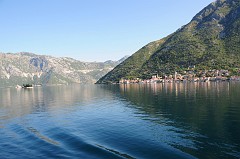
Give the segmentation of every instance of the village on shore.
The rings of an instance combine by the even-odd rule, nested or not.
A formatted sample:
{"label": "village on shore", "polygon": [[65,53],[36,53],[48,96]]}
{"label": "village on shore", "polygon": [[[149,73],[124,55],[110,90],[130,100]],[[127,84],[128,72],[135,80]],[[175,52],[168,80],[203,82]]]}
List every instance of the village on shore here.
{"label": "village on shore", "polygon": [[213,69],[215,70],[210,70],[206,71],[198,72],[196,76],[196,72],[192,70],[185,71],[184,74],[180,74],[176,72],[172,75],[158,76],[158,74],[152,76],[151,79],[144,79],[144,80],[139,78],[133,79],[126,79],[122,78],[119,82],[119,84],[123,84],[142,83],[171,83],[190,82],[210,82],[229,81],[240,81],[240,76],[230,76],[230,72],[227,70],[219,70]]}

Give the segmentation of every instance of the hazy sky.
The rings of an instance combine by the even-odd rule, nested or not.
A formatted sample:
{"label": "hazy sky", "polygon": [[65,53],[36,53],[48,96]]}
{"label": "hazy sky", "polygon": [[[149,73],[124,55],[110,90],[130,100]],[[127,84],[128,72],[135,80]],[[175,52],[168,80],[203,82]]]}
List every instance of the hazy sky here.
{"label": "hazy sky", "polygon": [[111,59],[115,60],[119,59],[125,55],[131,55],[143,46],[152,41],[160,39],[175,31],[183,25],[187,24],[192,18],[198,12],[214,0],[0,0],[0,52],[31,52],[39,54],[45,54],[60,57],[72,57],[84,61],[103,61]]}

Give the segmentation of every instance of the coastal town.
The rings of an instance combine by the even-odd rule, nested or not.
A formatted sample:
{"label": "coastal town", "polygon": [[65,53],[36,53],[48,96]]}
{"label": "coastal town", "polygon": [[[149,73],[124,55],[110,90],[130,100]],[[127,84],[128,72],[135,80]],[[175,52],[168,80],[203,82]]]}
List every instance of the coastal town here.
{"label": "coastal town", "polygon": [[131,79],[126,79],[122,78],[119,82],[119,84],[123,84],[142,83],[169,83],[192,82],[211,82],[230,81],[240,81],[240,76],[231,76],[229,71],[227,70],[219,70],[213,69],[215,70],[210,70],[206,71],[196,72],[193,70],[189,70],[184,72],[184,74],[179,74],[181,73],[176,72],[172,75],[159,76],[158,74],[154,75],[149,79],[144,79],[144,80],[139,78]]}

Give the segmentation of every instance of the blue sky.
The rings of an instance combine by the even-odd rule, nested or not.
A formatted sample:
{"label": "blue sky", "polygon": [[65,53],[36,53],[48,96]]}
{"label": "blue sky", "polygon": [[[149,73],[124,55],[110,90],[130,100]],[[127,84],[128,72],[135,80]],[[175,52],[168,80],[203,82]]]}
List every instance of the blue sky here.
{"label": "blue sky", "polygon": [[116,60],[126,55],[131,55],[149,42],[160,39],[175,31],[183,25],[187,24],[197,12],[215,0],[122,0],[0,0],[0,52],[32,52],[38,54],[52,55],[58,57],[70,57],[85,61],[95,61]]}

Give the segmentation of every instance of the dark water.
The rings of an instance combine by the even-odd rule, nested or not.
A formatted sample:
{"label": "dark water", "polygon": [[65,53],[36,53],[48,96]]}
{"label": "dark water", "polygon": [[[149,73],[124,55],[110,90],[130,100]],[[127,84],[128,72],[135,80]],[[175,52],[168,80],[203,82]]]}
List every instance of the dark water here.
{"label": "dark water", "polygon": [[46,87],[42,87],[31,89],[22,89],[8,88],[0,89],[0,158],[89,158],[105,159],[126,158],[169,159],[194,158],[210,159],[229,158],[240,158],[240,83],[227,83],[174,84],[132,85],[114,85],[110,86],[94,85],[81,85]]}

